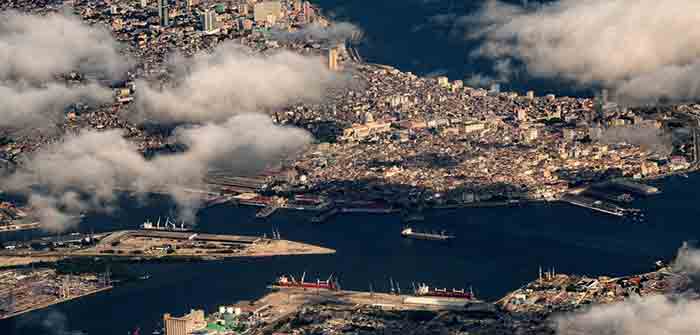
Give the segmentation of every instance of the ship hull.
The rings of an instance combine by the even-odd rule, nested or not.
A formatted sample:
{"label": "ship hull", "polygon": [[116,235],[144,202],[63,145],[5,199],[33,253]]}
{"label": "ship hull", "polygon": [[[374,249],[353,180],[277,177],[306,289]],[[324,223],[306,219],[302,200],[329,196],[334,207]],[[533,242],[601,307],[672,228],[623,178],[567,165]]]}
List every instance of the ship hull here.
{"label": "ship hull", "polygon": [[460,307],[464,307],[472,301],[468,299],[447,298],[443,297],[412,296],[409,296],[404,299],[404,302],[408,304],[423,305],[431,305],[453,307],[459,308]]}
{"label": "ship hull", "polygon": [[430,240],[443,241],[448,240],[453,238],[455,237],[449,236],[445,236],[437,235],[413,233],[414,234],[402,234],[403,237],[412,239],[425,240]]}
{"label": "ship hull", "polygon": [[287,288],[293,288],[314,289],[335,290],[337,289],[333,286],[329,284],[319,283],[321,284],[315,283],[276,283],[275,286],[277,286]]}

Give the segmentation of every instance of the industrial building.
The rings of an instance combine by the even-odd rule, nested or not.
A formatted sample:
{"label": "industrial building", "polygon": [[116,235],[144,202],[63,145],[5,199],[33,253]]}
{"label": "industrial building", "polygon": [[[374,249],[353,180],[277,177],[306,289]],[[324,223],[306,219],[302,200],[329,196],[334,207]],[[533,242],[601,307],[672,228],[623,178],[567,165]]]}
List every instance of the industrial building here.
{"label": "industrial building", "polygon": [[206,323],[203,310],[196,310],[192,309],[189,314],[187,314],[181,317],[172,317],[169,313],[163,314],[163,322],[165,330],[165,335],[188,335],[194,331],[202,329],[206,327]]}

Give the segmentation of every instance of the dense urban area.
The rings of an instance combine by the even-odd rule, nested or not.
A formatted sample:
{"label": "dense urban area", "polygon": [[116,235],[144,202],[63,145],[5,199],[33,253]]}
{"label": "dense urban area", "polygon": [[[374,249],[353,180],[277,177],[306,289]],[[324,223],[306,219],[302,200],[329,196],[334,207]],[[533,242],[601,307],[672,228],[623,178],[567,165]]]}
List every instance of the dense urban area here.
{"label": "dense urban area", "polygon": [[[313,211],[313,223],[342,212],[406,213],[432,208],[509,205],[533,201],[564,201],[612,215],[633,215],[637,210],[620,207],[634,196],[646,196],[660,192],[644,181],[695,170],[700,162],[697,131],[700,124],[700,104],[664,104],[630,107],[617,103],[605,89],[592,98],[561,97],[547,92],[503,92],[497,83],[485,88],[467,86],[464,80],[442,76],[422,77],[386,65],[366,63],[355,48],[363,33],[351,24],[334,22],[306,0],[4,0],[0,10],[34,14],[66,13],[89,25],[108,29],[132,62],[123,80],[106,81],[76,70],[53,78],[69,88],[96,82],[109,86],[111,102],[94,105],[75,100],[61,108],[62,116],[38,128],[0,126],[0,174],[8,176],[23,168],[29,157],[41,149],[86,130],[101,132],[117,129],[146,158],[189,150],[172,135],[183,122],[197,124],[199,120],[134,120],[141,86],[166,87],[179,80],[172,59],[212,53],[228,42],[258,57],[270,57],[283,50],[316,58],[335,77],[320,99],[259,108],[275,125],[306,130],[313,140],[301,150],[250,174],[224,169],[209,169],[193,185],[176,185],[203,197],[202,206],[230,203],[263,207],[256,214],[263,219],[281,208]],[[413,294],[390,293],[343,291],[330,279],[313,282],[279,280],[269,295],[255,302],[238,302],[209,314],[197,309],[179,318],[165,313],[162,326],[167,335],[206,334],[378,334],[554,334],[561,323],[554,320],[561,313],[648,296],[684,292],[693,281],[684,271],[660,262],[655,272],[618,278],[558,274],[552,269],[540,269],[538,279],[494,302],[483,302],[465,290],[413,287]],[[113,288],[109,272],[65,271],[50,263],[70,258],[127,257],[132,259],[195,258],[206,259],[335,253],[329,248],[282,240],[276,230],[271,238],[205,234],[180,226],[162,226],[147,222],[140,229],[100,234],[71,234],[22,242],[3,240],[1,255],[5,262],[0,274],[0,319]],[[25,198],[4,195],[0,200],[0,232],[40,228],[50,216],[31,206]],[[444,240],[450,236],[409,232],[404,237]],[[41,263],[28,268],[32,258]]]}
{"label": "dense urban area", "polygon": [[[351,43],[362,34],[352,29],[333,35],[294,35],[294,31],[309,29],[333,29],[333,23],[320,16],[318,9],[303,1],[262,2],[232,1],[225,3],[182,1],[164,6],[146,1],[75,1],[64,4],[87,23],[108,26],[136,62],[123,82],[113,83],[114,103],[93,107],[76,102],[65,109],[65,118],[54,125],[61,131],[31,132],[5,128],[0,146],[0,158],[8,170],[45,144],[59,140],[61,135],[84,129],[124,129],[126,137],[147,154],[179,150],[166,131],[131,122],[127,112],[134,104],[136,79],[165,83],[171,79],[167,59],[174,51],[186,56],[213,49],[228,39],[265,55],[284,48],[303,54],[317,54],[327,59],[329,69],[343,73],[347,81],[342,88],[330,88],[322,102],[297,104],[269,111],[277,124],[292,125],[308,130],[316,141],[300,154],[255,176],[232,175],[224,171],[211,171],[205,179],[207,192],[238,196],[247,204],[327,208],[329,202],[379,211],[420,206],[457,206],[507,200],[556,200],[576,188],[619,177],[652,178],[695,168],[695,119],[700,113],[698,104],[630,109],[610,101],[605,90],[595,99],[560,97],[548,94],[501,92],[497,83],[488,89],[466,87],[462,80],[421,77],[386,66],[363,63]],[[62,1],[8,1],[1,8],[37,13],[65,10]],[[5,201],[0,206],[0,219],[6,224],[26,219],[27,209]],[[85,80],[78,72],[65,74],[65,82],[76,85]]]}

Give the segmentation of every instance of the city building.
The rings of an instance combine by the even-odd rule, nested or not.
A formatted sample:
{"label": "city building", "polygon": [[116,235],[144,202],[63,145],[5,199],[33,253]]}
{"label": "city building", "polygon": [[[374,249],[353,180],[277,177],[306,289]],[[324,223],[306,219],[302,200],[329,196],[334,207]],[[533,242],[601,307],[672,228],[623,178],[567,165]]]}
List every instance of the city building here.
{"label": "city building", "polygon": [[163,314],[163,322],[165,330],[165,335],[187,335],[195,331],[206,327],[206,323],[203,310],[196,310],[192,309],[189,314],[187,314],[181,317],[172,317],[169,313]]}
{"label": "city building", "polygon": [[312,22],[315,16],[314,10],[309,1],[304,1],[303,6],[303,14],[305,22],[308,23]]}
{"label": "city building", "polygon": [[169,5],[168,0],[158,0],[159,23],[161,27],[165,27],[169,26],[170,22],[169,21]]}
{"label": "city building", "polygon": [[256,3],[254,7],[254,19],[256,23],[268,22],[272,20],[276,20],[281,18],[282,13],[282,9],[280,1],[263,1],[265,2]]}
{"label": "city building", "polygon": [[148,0],[141,0],[140,3],[140,4],[142,8],[146,8],[148,5]]}
{"label": "city building", "polygon": [[328,68],[332,71],[338,71],[339,67],[338,66],[338,49],[334,47],[333,47],[329,49],[328,56]]}
{"label": "city building", "polygon": [[215,33],[219,30],[216,18],[216,14],[213,10],[209,9],[210,10],[206,10],[201,14],[200,19],[203,31],[209,34]]}

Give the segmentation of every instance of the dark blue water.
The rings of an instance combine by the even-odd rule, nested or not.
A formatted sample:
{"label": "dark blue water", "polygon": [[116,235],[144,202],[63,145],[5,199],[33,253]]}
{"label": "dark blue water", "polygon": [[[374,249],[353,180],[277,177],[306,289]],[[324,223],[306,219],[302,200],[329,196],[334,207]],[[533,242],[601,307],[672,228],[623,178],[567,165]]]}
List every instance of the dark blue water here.
{"label": "dark blue water", "polygon": [[[479,296],[486,299],[494,299],[536,277],[539,266],[555,267],[557,271],[592,275],[607,274],[617,275],[650,270],[654,261],[660,258],[671,258],[682,241],[699,239],[700,229],[694,219],[700,212],[696,205],[696,190],[700,185],[700,175],[687,178],[671,177],[660,184],[665,194],[637,201],[634,205],[645,210],[649,221],[643,225],[562,204],[539,204],[513,208],[490,208],[429,212],[421,228],[438,230],[445,229],[459,237],[451,244],[406,240],[398,236],[402,225],[396,216],[352,215],[336,217],[323,225],[312,225],[305,213],[291,212],[273,216],[268,222],[254,219],[254,209],[222,206],[203,211],[200,216],[200,228],[205,231],[259,235],[268,232],[274,224],[286,238],[314,243],[337,249],[336,255],[283,257],[202,263],[133,265],[135,270],[149,272],[153,277],[145,282],[127,284],[110,291],[28,314],[0,324],[0,329],[10,329],[10,334],[41,334],[41,320],[66,315],[65,328],[84,330],[91,334],[121,334],[137,326],[150,331],[165,312],[182,313],[191,308],[203,308],[212,312],[218,305],[257,298],[266,292],[265,285],[278,274],[307,272],[311,278],[338,273],[345,288],[368,289],[370,281],[376,290],[387,290],[389,276],[400,282],[402,287],[409,288],[411,281],[422,281],[449,287],[464,287],[472,285]],[[90,220],[80,228],[84,231],[133,227],[141,223],[145,215],[157,215],[161,210],[156,202],[146,208],[132,207],[112,219]]]}
{"label": "dark blue water", "polygon": [[[482,299],[495,299],[536,277],[539,267],[555,267],[557,271],[593,275],[606,274],[619,275],[649,270],[656,259],[672,257],[682,241],[699,239],[700,229],[695,219],[700,213],[696,196],[700,183],[700,175],[688,179],[673,177],[662,182],[663,195],[637,201],[633,205],[645,210],[648,220],[642,225],[562,204],[538,204],[515,208],[491,208],[430,212],[421,228],[448,231],[459,237],[449,244],[404,240],[399,235],[401,224],[396,216],[351,215],[337,217],[322,225],[311,225],[305,213],[287,212],[262,222],[254,219],[254,209],[222,206],[203,211],[200,215],[200,227],[203,231],[257,235],[270,232],[272,225],[278,227],[284,238],[309,242],[337,249],[336,255],[284,257],[203,263],[133,265],[134,270],[151,273],[151,280],[120,286],[113,290],[31,313],[0,323],[0,334],[60,334],[60,329],[83,330],[91,334],[122,334],[139,326],[145,334],[152,330],[165,312],[180,314],[192,308],[203,308],[211,312],[219,305],[257,298],[264,294],[266,284],[278,274],[307,272],[311,278],[338,272],[344,288],[367,289],[371,283],[376,290],[387,289],[389,276],[407,288],[413,280],[449,287],[472,287]],[[373,1],[315,0],[336,17],[358,24],[365,32],[366,39],[359,49],[366,61],[389,64],[419,74],[446,74],[452,79],[466,78],[477,72],[489,74],[490,62],[471,59],[468,55],[479,45],[460,38],[464,31],[450,26],[431,23],[431,16],[449,14],[459,16],[472,13],[483,1],[409,0],[377,0]],[[82,231],[102,231],[136,227],[147,217],[163,216],[170,206],[155,200],[146,206],[133,204],[110,216],[90,216],[81,227]],[[560,94],[578,94],[569,85],[532,79],[524,75],[503,87],[522,91],[532,89]],[[0,235],[2,239],[32,237],[33,233],[18,233],[13,235]]]}
{"label": "dark blue water", "polygon": [[[478,28],[471,24],[462,24],[456,19],[474,14],[487,1],[483,0],[378,0],[372,1],[354,0],[311,0],[322,8],[325,14],[337,20],[352,22],[364,31],[364,39],[358,47],[359,52],[366,62],[392,65],[404,71],[410,71],[419,75],[447,75],[451,80],[466,79],[476,74],[498,78],[493,60],[471,57],[472,53],[482,44],[481,40],[466,40],[467,34],[473,34]],[[528,74],[515,62],[512,77],[500,84],[503,90],[512,90],[523,93],[528,90],[535,90],[539,96],[549,93],[572,96],[591,96],[592,90],[587,87],[576,87],[571,83],[562,82],[554,78],[550,79],[534,78]],[[518,5],[522,4],[523,0],[502,0],[503,2]],[[539,1],[529,0],[530,6],[550,1]]]}

